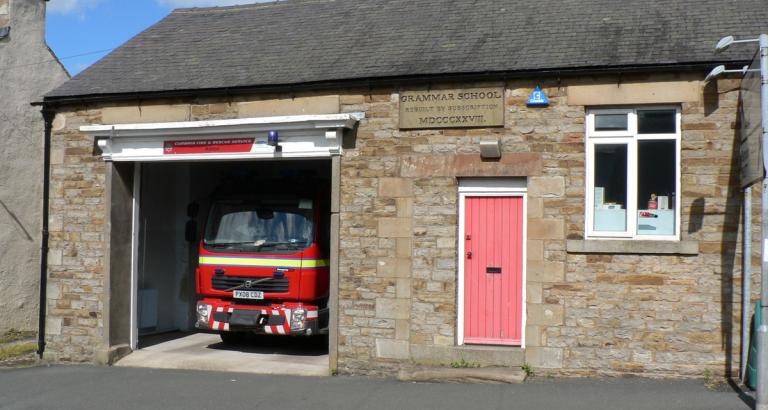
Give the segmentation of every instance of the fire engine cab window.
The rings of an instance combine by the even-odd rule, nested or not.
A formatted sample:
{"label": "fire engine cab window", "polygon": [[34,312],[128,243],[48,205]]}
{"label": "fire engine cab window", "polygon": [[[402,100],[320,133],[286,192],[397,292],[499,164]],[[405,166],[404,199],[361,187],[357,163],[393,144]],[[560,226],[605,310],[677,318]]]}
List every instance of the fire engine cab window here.
{"label": "fire engine cab window", "polygon": [[210,215],[210,221],[205,238],[205,245],[213,247],[221,247],[230,248],[245,247],[249,251],[265,249],[271,251],[278,250],[282,248],[294,250],[307,247],[312,243],[313,229],[311,210],[299,209],[298,204],[294,207],[270,206],[253,203],[218,203],[213,206]]}

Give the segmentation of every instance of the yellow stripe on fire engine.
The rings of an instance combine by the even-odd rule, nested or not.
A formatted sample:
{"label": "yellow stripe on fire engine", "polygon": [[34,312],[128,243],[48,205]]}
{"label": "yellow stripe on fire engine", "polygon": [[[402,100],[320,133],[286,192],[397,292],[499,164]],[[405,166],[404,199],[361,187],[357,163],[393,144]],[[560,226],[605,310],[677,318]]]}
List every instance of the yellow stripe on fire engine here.
{"label": "yellow stripe on fire engine", "polygon": [[233,257],[215,257],[199,256],[199,265],[245,266],[266,267],[310,268],[324,267],[328,266],[328,260],[322,259],[291,259],[269,258],[255,258]]}

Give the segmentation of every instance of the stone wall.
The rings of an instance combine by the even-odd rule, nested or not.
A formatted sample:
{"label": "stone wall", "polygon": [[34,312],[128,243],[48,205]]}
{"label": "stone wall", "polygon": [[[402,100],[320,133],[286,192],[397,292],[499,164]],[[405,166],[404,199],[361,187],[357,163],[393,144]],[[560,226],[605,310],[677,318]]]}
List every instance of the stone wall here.
{"label": "stone wall", "polygon": [[[539,329],[542,345],[562,354],[562,361],[553,364],[578,373],[631,373],[669,375],[701,376],[705,368],[715,373],[726,373],[738,367],[740,347],[741,250],[740,231],[741,193],[738,187],[738,146],[737,130],[738,81],[722,80],[714,87],[705,87],[700,100],[682,102],[682,217],[681,221],[682,239],[698,241],[699,251],[697,256],[618,254],[567,254],[565,280],[544,285],[542,297],[546,303],[564,307],[563,326]],[[583,212],[577,206],[563,213],[545,205],[545,214],[564,214],[569,235],[581,235],[583,230]],[[584,179],[572,171],[566,178],[566,198],[580,198]],[[560,245],[548,244],[544,250],[547,259],[562,255]],[[752,267],[753,277],[758,279],[759,260],[755,260]],[[752,209],[759,209],[758,200]]]}
{"label": "stone wall", "polygon": [[[498,138],[510,163],[519,164],[521,152],[540,157],[541,169],[531,167],[505,172],[495,168],[481,175],[528,175],[527,310],[524,360],[536,368],[567,374],[640,374],[662,376],[700,376],[705,368],[715,373],[726,373],[738,365],[739,339],[739,195],[734,158],[737,84],[721,80],[719,90],[703,89],[694,75],[658,78],[684,88],[682,151],[682,240],[699,251],[668,255],[623,252],[618,254],[566,252],[566,240],[584,237],[584,105],[569,105],[567,82],[544,88],[552,104],[546,109],[524,106],[532,90],[528,82],[508,82],[505,129],[402,131],[397,127],[398,93],[386,90],[342,98],[343,111],[367,111],[368,117],[360,127],[357,148],[343,156],[340,311],[340,370],[352,373],[388,372],[409,362],[447,365],[457,357],[469,357],[484,364],[486,356],[456,348],[457,252],[457,176],[468,176],[455,159],[437,161],[444,165],[435,168],[435,158],[477,156],[479,142],[482,137]],[[583,87],[585,83],[615,84],[616,79],[581,79],[568,80]],[[627,80],[633,90],[642,89],[646,77]],[[634,96],[638,103],[650,103],[649,95]],[[655,93],[660,88],[657,82],[649,87]],[[690,92],[692,83],[699,92]]]}
{"label": "stone wall", "polygon": [[107,214],[107,165],[101,160],[93,139],[80,132],[79,128],[84,125],[225,119],[287,114],[286,108],[300,114],[334,113],[339,111],[338,96],[315,96],[296,99],[284,96],[268,95],[246,100],[198,100],[194,102],[180,101],[145,103],[140,108],[135,105],[107,105],[99,107],[71,107],[58,109],[53,125],[51,149],[50,232],[47,298],[46,343],[45,359],[62,362],[77,362],[102,360],[99,356],[107,350],[108,326],[106,289],[109,256],[110,230]]}
{"label": "stone wall", "polygon": [[[539,370],[575,374],[638,374],[662,376],[697,376],[707,369],[719,373],[737,365],[738,350],[739,200],[733,157],[735,131],[737,84],[721,80],[719,90],[707,89],[683,100],[682,171],[683,239],[697,246],[698,251],[672,255],[567,251],[567,239],[580,240],[584,234],[584,105],[569,103],[568,84],[617,84],[615,77],[552,80],[541,84],[552,104],[547,108],[527,108],[525,103],[533,85],[528,81],[507,82],[505,128],[400,131],[398,127],[398,89],[346,90],[339,95],[299,95],[326,102],[301,113],[364,111],[367,115],[358,128],[354,147],[345,149],[341,163],[341,200],[338,371],[353,374],[391,374],[392,370],[417,363],[447,365],[458,357],[489,364],[519,365],[526,361]],[[224,100],[178,101],[150,105],[61,110],[54,135],[52,221],[56,221],[51,264],[49,354],[60,360],[91,360],[94,348],[103,341],[101,300],[107,240],[103,236],[103,165],[92,153],[92,142],[77,131],[78,126],[89,123],[175,121],[271,115],[267,107],[280,106],[281,94]],[[456,347],[458,176],[526,176],[528,189],[527,308],[524,350],[511,348],[477,350]],[[501,163],[480,162],[478,143],[483,138],[499,138],[504,154]],[[622,84],[672,80],[698,84],[699,75],[622,78]]]}
{"label": "stone wall", "polygon": [[43,118],[38,107],[31,106],[32,102],[41,101],[44,94],[65,81],[69,76],[49,50],[44,40],[45,1],[41,0],[0,0],[0,27],[13,26],[10,35],[0,40],[0,122],[0,205],[0,310],[3,314],[0,324],[0,334],[12,328],[28,331],[37,330],[40,268],[40,245],[42,218],[43,152]]}
{"label": "stone wall", "polygon": [[0,0],[0,27],[5,27],[9,26],[10,22],[10,15],[9,0]]}

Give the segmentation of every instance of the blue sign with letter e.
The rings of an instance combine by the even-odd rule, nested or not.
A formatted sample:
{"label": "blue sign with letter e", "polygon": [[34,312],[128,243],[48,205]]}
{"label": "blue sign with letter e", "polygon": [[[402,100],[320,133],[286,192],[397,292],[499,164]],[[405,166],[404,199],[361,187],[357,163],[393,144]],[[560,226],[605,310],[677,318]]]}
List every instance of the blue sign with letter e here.
{"label": "blue sign with letter e", "polygon": [[530,96],[527,102],[527,106],[549,106],[549,101],[547,97],[540,87],[537,86]]}

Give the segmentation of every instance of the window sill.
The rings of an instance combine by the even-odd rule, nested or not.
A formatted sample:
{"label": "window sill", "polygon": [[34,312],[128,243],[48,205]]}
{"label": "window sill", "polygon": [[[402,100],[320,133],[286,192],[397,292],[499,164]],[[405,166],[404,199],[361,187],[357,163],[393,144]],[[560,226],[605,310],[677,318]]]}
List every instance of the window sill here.
{"label": "window sill", "polygon": [[699,251],[699,242],[694,240],[672,241],[636,240],[606,240],[592,239],[590,240],[567,240],[566,249],[568,253],[592,253],[615,254],[662,254],[685,255],[698,255]]}

